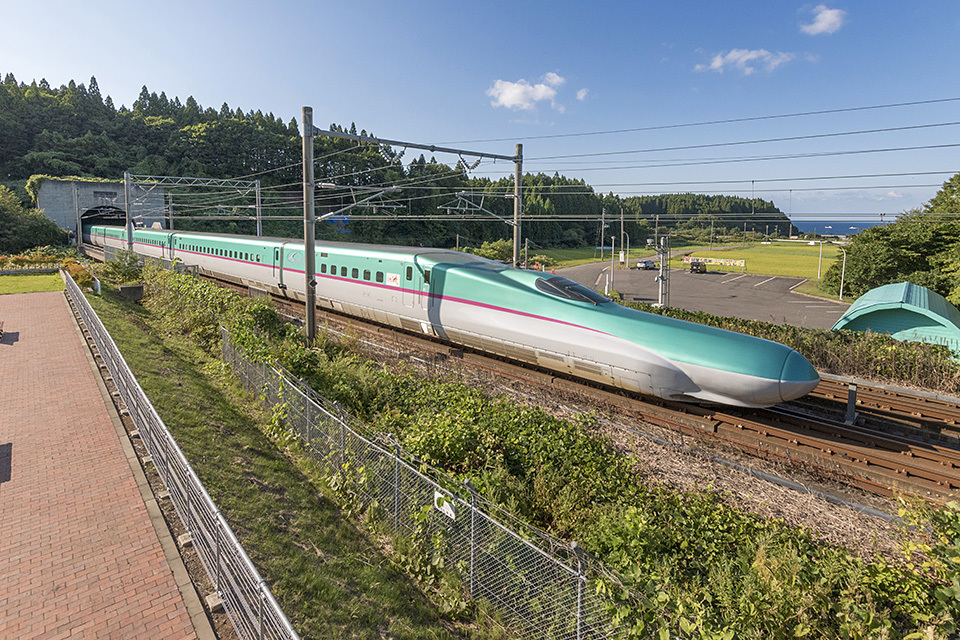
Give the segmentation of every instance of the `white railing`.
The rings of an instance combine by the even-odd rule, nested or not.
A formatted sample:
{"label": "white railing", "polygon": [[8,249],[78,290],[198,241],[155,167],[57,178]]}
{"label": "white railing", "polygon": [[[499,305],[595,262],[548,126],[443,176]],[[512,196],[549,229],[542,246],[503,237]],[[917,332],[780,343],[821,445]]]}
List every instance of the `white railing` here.
{"label": "white railing", "polygon": [[113,379],[122,400],[139,433],[156,470],[169,493],[177,514],[188,533],[203,566],[238,634],[243,640],[300,640],[298,635],[277,603],[269,589],[197,476],[127,365],[109,334],[71,277],[62,271],[67,293],[81,317]]}

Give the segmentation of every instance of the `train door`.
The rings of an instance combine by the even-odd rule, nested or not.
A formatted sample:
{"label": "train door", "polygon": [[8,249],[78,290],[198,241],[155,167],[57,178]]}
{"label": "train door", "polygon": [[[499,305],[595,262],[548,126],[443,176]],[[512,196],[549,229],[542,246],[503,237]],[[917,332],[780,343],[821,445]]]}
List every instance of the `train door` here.
{"label": "train door", "polygon": [[412,309],[419,306],[420,290],[421,287],[419,270],[411,263],[404,263],[401,278],[402,300],[404,307]]}
{"label": "train door", "polygon": [[284,264],[284,255],[285,243],[281,243],[280,246],[273,249],[273,269],[272,271],[274,280],[280,289],[286,289],[283,270]]}
{"label": "train door", "polygon": [[431,275],[431,270],[425,269],[423,273],[423,279],[421,289],[421,293],[417,302],[419,308],[426,310],[430,307],[432,299],[430,295],[431,283],[430,285]]}

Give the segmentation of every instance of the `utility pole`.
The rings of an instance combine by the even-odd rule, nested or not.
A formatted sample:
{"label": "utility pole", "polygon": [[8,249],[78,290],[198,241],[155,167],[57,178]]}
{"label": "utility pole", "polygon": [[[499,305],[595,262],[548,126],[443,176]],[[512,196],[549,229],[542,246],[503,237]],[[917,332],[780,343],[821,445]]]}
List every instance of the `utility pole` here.
{"label": "utility pole", "polygon": [[314,133],[312,108],[304,106],[302,110],[302,133],[304,218],[305,272],[305,295],[306,337],[309,345],[313,344],[316,334],[315,285],[315,219],[313,143]]}
{"label": "utility pole", "polygon": [[660,259],[660,268],[657,280],[659,284],[659,292],[658,303],[654,306],[661,307],[669,307],[669,269],[668,265],[669,259],[669,235],[660,239],[660,244],[657,248],[657,252]]}
{"label": "utility pole", "polygon": [[78,250],[81,248],[82,242],[82,232],[80,216],[78,188],[75,182],[73,188],[73,192],[76,215],[76,243]]}
{"label": "utility pole", "polygon": [[521,194],[522,170],[522,144],[518,143],[516,146],[515,165],[514,211],[513,256],[513,261],[514,267],[519,267],[519,249],[521,234],[521,209],[522,205]]}
{"label": "utility pole", "polygon": [[612,245],[611,250],[611,262],[610,279],[611,291],[615,289],[614,279],[614,275],[615,265],[614,261],[616,252],[615,251],[615,237],[611,235],[611,241]]}
{"label": "utility pole", "polygon": [[[131,207],[129,191],[130,185],[130,176],[129,172],[124,172],[124,190],[125,212],[125,223],[127,235],[127,251],[133,251],[133,226],[131,214]],[[104,252],[104,256],[106,259],[106,252]]]}
{"label": "utility pole", "polygon": [[262,217],[261,194],[261,181],[257,178],[255,187],[256,199],[256,235],[261,238],[262,235]]}
{"label": "utility pole", "polygon": [[620,218],[620,232],[621,248],[621,252],[623,252],[624,242],[624,215],[623,208],[621,205],[620,210],[621,215]]}
{"label": "utility pole", "polygon": [[604,258],[604,246],[603,248],[604,237],[603,233],[606,226],[605,223],[605,207],[602,207],[601,217],[600,234],[600,249],[601,253],[600,257],[601,263]]}

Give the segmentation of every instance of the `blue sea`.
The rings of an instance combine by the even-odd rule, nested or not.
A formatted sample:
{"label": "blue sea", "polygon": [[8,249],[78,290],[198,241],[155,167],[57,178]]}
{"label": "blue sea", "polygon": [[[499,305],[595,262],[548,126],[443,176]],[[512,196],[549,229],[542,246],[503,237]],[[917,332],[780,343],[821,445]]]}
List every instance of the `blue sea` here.
{"label": "blue sea", "polygon": [[[882,224],[874,221],[852,220],[826,221],[810,221],[806,220],[798,221],[794,220],[793,223],[802,233],[818,233],[822,235],[853,235],[864,229]],[[888,224],[886,220],[883,224]]]}

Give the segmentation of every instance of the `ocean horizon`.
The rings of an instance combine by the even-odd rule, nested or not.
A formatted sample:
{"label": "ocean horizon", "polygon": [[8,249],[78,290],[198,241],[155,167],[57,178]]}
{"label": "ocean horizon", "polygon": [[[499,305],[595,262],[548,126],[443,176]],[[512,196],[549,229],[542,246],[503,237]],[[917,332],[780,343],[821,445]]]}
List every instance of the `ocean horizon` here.
{"label": "ocean horizon", "polygon": [[853,235],[864,229],[888,223],[872,222],[867,222],[860,220],[837,220],[835,221],[793,221],[793,225],[799,229],[803,233],[818,233],[822,235],[843,235],[841,236]]}

